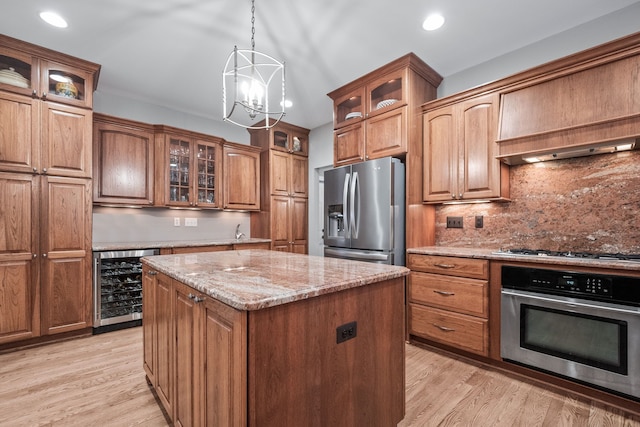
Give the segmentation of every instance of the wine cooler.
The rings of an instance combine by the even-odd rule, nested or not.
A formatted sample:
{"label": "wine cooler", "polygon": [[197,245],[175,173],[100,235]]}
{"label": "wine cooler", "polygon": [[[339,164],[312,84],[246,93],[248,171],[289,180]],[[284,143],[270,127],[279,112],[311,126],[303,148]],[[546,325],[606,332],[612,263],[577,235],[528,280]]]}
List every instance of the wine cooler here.
{"label": "wine cooler", "polygon": [[94,333],[98,333],[140,325],[142,321],[142,270],[140,258],[144,256],[158,255],[159,249],[145,249],[143,250],[117,251],[102,251],[93,253],[94,265]]}

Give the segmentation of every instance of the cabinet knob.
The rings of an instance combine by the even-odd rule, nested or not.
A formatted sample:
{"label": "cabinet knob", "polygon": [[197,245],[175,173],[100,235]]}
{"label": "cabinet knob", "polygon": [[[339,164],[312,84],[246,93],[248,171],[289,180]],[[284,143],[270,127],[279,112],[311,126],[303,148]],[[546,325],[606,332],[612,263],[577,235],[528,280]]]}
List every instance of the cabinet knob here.
{"label": "cabinet knob", "polygon": [[150,276],[154,276],[158,274],[157,272],[153,270],[150,270],[146,273]]}
{"label": "cabinet knob", "polygon": [[456,199],[456,195],[453,193],[452,192],[451,197],[452,199]]}
{"label": "cabinet knob", "polygon": [[42,171],[45,175],[47,172],[47,168],[43,168]]}
{"label": "cabinet knob", "polygon": [[37,98],[37,91],[34,89],[32,93],[32,97],[35,98]]}
{"label": "cabinet knob", "polygon": [[190,292],[187,296],[189,297],[187,298],[194,300],[196,297],[197,296],[191,293]]}
{"label": "cabinet knob", "polygon": [[459,195],[459,199],[462,199],[463,198],[463,194],[461,192]]}
{"label": "cabinet knob", "polygon": [[47,92],[43,92],[42,95],[42,99],[46,99],[47,97]]}
{"label": "cabinet knob", "polygon": [[34,167],[33,169],[33,173],[36,174],[37,174],[37,168]]}
{"label": "cabinet knob", "polygon": [[195,296],[197,297],[194,298],[194,302],[199,303],[204,301],[204,298],[200,297]]}
{"label": "cabinet knob", "polygon": [[37,254],[33,253],[35,254],[32,254],[32,256],[34,259],[37,258]]}
{"label": "cabinet knob", "polygon": [[153,204],[153,200],[149,200],[149,204],[152,205]]}
{"label": "cabinet knob", "polygon": [[47,254],[45,253],[43,254],[42,255],[43,258],[47,258]]}

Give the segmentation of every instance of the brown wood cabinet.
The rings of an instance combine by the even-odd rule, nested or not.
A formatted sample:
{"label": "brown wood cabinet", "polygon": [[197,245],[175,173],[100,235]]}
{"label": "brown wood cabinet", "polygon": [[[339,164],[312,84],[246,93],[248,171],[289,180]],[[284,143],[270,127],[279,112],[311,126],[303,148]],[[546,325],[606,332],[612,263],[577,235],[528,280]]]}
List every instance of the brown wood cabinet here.
{"label": "brown wood cabinet", "polygon": [[[12,68],[23,82],[14,84],[0,83],[0,110],[4,112],[0,117],[0,164],[0,170],[14,172],[37,173],[64,176],[92,178],[91,159],[92,93],[96,85],[100,66],[86,61],[0,35],[0,69]],[[79,90],[76,98],[56,93],[56,83],[53,78],[71,80]]]}
{"label": "brown wood cabinet", "polygon": [[261,148],[261,173],[263,206],[260,212],[251,214],[251,236],[271,239],[271,249],[276,250],[306,254],[308,250],[308,142],[309,130],[284,122],[280,122],[268,130],[249,130],[251,137],[251,145]]}
{"label": "brown wood cabinet", "polygon": [[223,149],[223,161],[224,183],[223,208],[228,209],[248,211],[255,211],[260,210],[261,202],[261,196],[260,192],[261,184],[261,177],[260,172],[261,168],[260,153],[259,149],[247,145],[227,142],[225,141]]}
{"label": "brown wood cabinet", "polygon": [[156,205],[176,207],[196,207],[206,209],[222,209],[222,172],[223,168],[222,147],[223,140],[220,138],[156,124],[155,149],[155,178],[156,183],[155,195]]}
{"label": "brown wood cabinet", "polygon": [[0,312],[0,343],[7,343],[91,327],[91,192],[89,180],[65,177],[43,176],[9,173],[0,173],[1,202],[0,213],[6,226],[0,232],[0,300],[5,301]]}
{"label": "brown wood cabinet", "polygon": [[424,102],[435,98],[435,91],[441,80],[439,75],[413,54],[408,54],[363,77],[328,94],[334,100],[334,166],[389,156],[405,156],[410,149],[411,143],[409,130],[415,122],[416,108]]}
{"label": "brown wood cabinet", "polygon": [[435,207],[423,204],[423,141],[421,104],[436,98],[438,86],[443,78],[414,54],[410,53],[375,70],[329,93],[334,105],[334,167],[366,160],[389,156],[398,157],[404,160],[406,168],[406,248],[435,245]]}
{"label": "brown wood cabinet", "polygon": [[[423,200],[427,203],[439,203],[449,201],[462,201],[483,199],[492,200],[507,200],[509,195],[508,167],[497,159],[498,149],[495,139],[498,122],[498,93],[491,94],[467,99],[433,109],[429,108],[429,103],[425,104],[424,127],[424,137]],[[437,105],[441,105],[443,101],[439,100]]]}
{"label": "brown wood cabinet", "polygon": [[198,292],[191,288],[143,265],[146,286],[157,290],[143,293],[145,317],[144,328],[144,364],[147,377],[155,388],[161,403],[176,425],[187,426],[211,425],[222,426],[237,426],[246,425],[247,410],[246,351],[246,313],[231,308]]}
{"label": "brown wood cabinet", "polygon": [[154,203],[154,131],[153,126],[147,124],[99,114],[94,114],[93,123],[93,163],[94,167],[93,182],[93,203],[152,206]]}
{"label": "brown wood cabinet", "polygon": [[489,356],[489,303],[488,260],[412,254],[408,254],[408,266],[411,270],[408,291],[408,319],[409,335],[440,343],[484,356]]}
{"label": "brown wood cabinet", "polygon": [[[91,269],[91,189],[92,163],[91,154],[92,96],[100,66],[86,61],[0,35],[0,69],[10,68],[17,74],[14,83],[0,82],[0,172],[0,222],[5,223],[0,232],[0,344],[8,344],[54,334],[86,330],[92,326]],[[62,93],[62,88],[56,89],[55,77],[74,84],[77,93],[71,96]]]}

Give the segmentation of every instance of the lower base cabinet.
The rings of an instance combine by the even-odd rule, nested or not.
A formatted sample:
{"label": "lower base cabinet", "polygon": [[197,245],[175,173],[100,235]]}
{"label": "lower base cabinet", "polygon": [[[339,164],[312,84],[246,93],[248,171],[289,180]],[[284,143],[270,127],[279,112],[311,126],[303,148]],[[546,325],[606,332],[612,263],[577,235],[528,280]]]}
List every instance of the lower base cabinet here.
{"label": "lower base cabinet", "polygon": [[414,254],[408,255],[408,266],[411,270],[408,289],[408,317],[409,335],[432,341],[469,352],[484,356],[489,356],[489,323],[488,260]]}
{"label": "lower base cabinet", "polygon": [[[176,426],[323,426],[346,425],[388,426],[397,424],[404,416],[404,279],[400,278],[309,299],[249,312],[235,309],[205,295],[143,264],[144,279],[144,366],[148,379],[156,391],[160,403]],[[358,319],[358,338],[336,345],[335,321]]]}

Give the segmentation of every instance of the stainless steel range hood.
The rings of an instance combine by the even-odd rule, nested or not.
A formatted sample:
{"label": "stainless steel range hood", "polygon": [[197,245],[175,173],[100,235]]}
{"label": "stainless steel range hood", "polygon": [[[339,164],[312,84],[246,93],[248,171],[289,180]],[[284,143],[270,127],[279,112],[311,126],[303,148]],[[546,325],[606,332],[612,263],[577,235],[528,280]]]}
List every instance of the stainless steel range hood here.
{"label": "stainless steel range hood", "polygon": [[529,152],[506,156],[499,156],[500,160],[510,165],[514,165],[572,158],[619,152],[633,150],[640,148],[640,140],[635,138],[627,138],[629,139],[602,142],[585,146],[573,147],[565,147],[561,149],[542,150]]}

